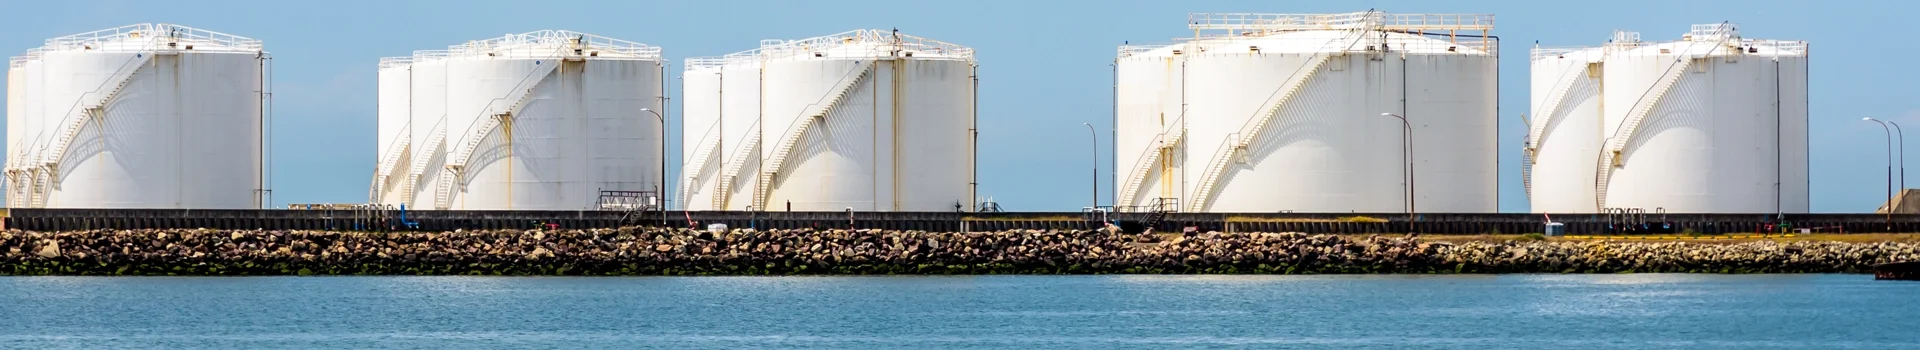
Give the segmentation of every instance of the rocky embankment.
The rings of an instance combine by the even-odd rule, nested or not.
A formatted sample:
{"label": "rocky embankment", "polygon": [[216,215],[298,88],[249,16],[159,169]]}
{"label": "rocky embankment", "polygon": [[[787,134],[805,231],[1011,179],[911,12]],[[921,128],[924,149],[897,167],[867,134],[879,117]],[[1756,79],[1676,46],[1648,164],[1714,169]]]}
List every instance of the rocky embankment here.
{"label": "rocky embankment", "polygon": [[1877,263],[1920,259],[1920,244],[1905,242],[1854,243],[1832,242],[1661,243],[1560,241],[1442,242],[1405,237],[1360,237],[1285,233],[1202,233],[1168,237],[1087,231],[1021,231],[958,233],[864,230],[794,230],[711,232],[628,228],[616,230],[517,230],[422,233],[372,233],[305,231],[105,230],[70,232],[0,232],[0,274],[27,275],[296,275],[319,274],[490,275],[734,275],[795,274],[1084,274],[1107,273],[1183,274],[1462,273],[1606,273],[1629,272],[1752,273],[1866,272]]}

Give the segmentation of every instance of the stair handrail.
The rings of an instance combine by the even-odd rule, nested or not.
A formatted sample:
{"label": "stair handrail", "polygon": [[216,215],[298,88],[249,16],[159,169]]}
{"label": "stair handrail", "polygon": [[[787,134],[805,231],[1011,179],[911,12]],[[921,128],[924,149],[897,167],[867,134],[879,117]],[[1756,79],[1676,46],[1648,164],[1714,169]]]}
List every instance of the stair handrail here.
{"label": "stair handrail", "polygon": [[[74,118],[91,117],[80,113],[86,106],[91,97],[98,97],[102,90],[120,80],[121,76],[126,75],[128,79],[154,55],[158,41],[158,36],[149,36],[140,50],[135,51],[135,56],[122,63],[116,71],[92,90],[81,94],[64,114],[60,124],[61,129],[54,129],[61,135],[65,135],[66,125],[83,122]],[[49,160],[45,153],[50,151],[55,141],[46,139],[52,136],[46,133],[41,133],[36,135],[32,143],[33,147],[32,152],[35,156],[35,163],[39,165],[46,165],[60,160],[56,159]]]}
{"label": "stair handrail", "polygon": [[[1183,107],[1181,113],[1170,123],[1161,128],[1161,131],[1148,141],[1148,147],[1142,150],[1130,170],[1134,172],[1128,177],[1121,190],[1121,198],[1115,200],[1126,200],[1129,205],[1133,202],[1131,198],[1138,189],[1137,178],[1144,182],[1145,173],[1138,169],[1151,165],[1148,161],[1157,159],[1161,149],[1171,147],[1185,138],[1184,119],[1187,110]],[[1182,137],[1171,140],[1166,140],[1169,132],[1179,131]],[[1155,144],[1163,142],[1166,144]]]}
{"label": "stair handrail", "polygon": [[[1196,191],[1194,200],[1187,204],[1196,212],[1201,211],[1210,199],[1214,186],[1209,178],[1220,176],[1213,173],[1224,171],[1225,161],[1231,159],[1231,155],[1218,155],[1222,153],[1237,152],[1238,148],[1252,142],[1264,128],[1266,119],[1271,118],[1283,108],[1287,92],[1304,86],[1312,76],[1318,72],[1319,66],[1327,63],[1335,53],[1344,54],[1367,38],[1365,34],[1373,31],[1369,29],[1349,29],[1341,38],[1331,41],[1320,50],[1313,55],[1314,59],[1304,62],[1290,74],[1288,78],[1269,95],[1262,109],[1256,111],[1234,134],[1241,135],[1237,139],[1231,138],[1222,141],[1231,141],[1231,145],[1225,142],[1216,151],[1216,156],[1208,165],[1202,178],[1201,189]],[[1343,47],[1332,45],[1336,43],[1348,41],[1349,36],[1355,37]]]}
{"label": "stair handrail", "polygon": [[[1551,122],[1555,111],[1559,109],[1566,94],[1570,93],[1572,85],[1576,83],[1579,76],[1586,74],[1585,63],[1581,68],[1563,71],[1560,78],[1556,78],[1555,89],[1548,94],[1546,104],[1542,109],[1533,111],[1533,115],[1546,119],[1529,125],[1529,130],[1526,147],[1535,149],[1539,147],[1544,139],[1546,126]],[[1582,74],[1571,74],[1577,71]]]}
{"label": "stair handrail", "polygon": [[761,202],[770,198],[775,182],[772,177],[779,173],[785,162],[791,156],[789,147],[804,136],[805,131],[810,130],[813,124],[823,122],[825,117],[830,114],[835,106],[841,103],[852,90],[858,87],[859,82],[876,70],[878,59],[868,57],[865,63],[859,63],[859,67],[844,74],[832,90],[804,108],[793,120],[777,142],[774,154],[761,159],[761,169],[759,182],[764,183],[764,187],[756,184],[753,201],[755,206],[764,208],[767,204]]}
{"label": "stair handrail", "polygon": [[[780,140],[782,146],[791,139],[800,136],[790,134],[794,131],[809,127],[815,117],[823,118],[830,113],[833,105],[839,101],[828,101],[837,97],[850,93],[850,89],[857,88],[858,78],[865,76],[868,71],[877,68],[877,59],[867,58],[859,68],[847,72],[836,82],[834,90],[830,90],[814,102],[805,106],[795,117]],[[770,165],[769,169],[762,172],[777,172],[784,161],[785,155],[779,155],[776,157],[767,157],[762,159],[763,166]],[[774,158],[771,163],[767,162],[769,158]]]}
{"label": "stair handrail", "polygon": [[[465,148],[468,141],[467,137],[473,137],[475,132],[491,133],[493,128],[499,124],[495,121],[490,121],[494,115],[517,112],[512,110],[495,113],[495,105],[508,99],[517,94],[522,94],[522,99],[532,95],[531,89],[535,88],[539,82],[564,63],[560,61],[564,56],[568,46],[558,45],[551,56],[535,58],[536,62],[549,59],[553,60],[551,66],[537,67],[530,71],[504,96],[493,98],[480,110],[480,115],[476,116],[475,122],[468,125],[461,135],[460,144],[447,159],[447,165],[464,167],[466,159],[471,154],[462,154],[473,151]],[[514,99],[513,103],[518,103],[520,99]],[[478,138],[485,138],[483,134]],[[457,159],[459,164],[455,164]]]}
{"label": "stair handrail", "polygon": [[[377,202],[379,197],[385,195],[388,191],[387,187],[391,186],[391,181],[382,182],[380,178],[395,176],[394,172],[398,170],[401,156],[410,147],[411,139],[410,134],[411,124],[402,126],[402,131],[395,136],[386,150],[382,150],[381,157],[376,165],[373,177],[375,193],[371,194],[373,200]],[[390,168],[380,169],[388,163],[393,163]]]}
{"label": "stair handrail", "polygon": [[[1675,60],[1675,64],[1669,65],[1663,73],[1661,81],[1656,81],[1654,85],[1643,91],[1642,95],[1638,98],[1622,123],[1616,126],[1610,134],[1606,157],[1610,157],[1613,152],[1617,152],[1619,148],[1623,148],[1632,136],[1631,131],[1638,128],[1629,129],[1629,135],[1621,135],[1621,131],[1631,125],[1637,125],[1636,120],[1645,118],[1647,114],[1653,113],[1651,103],[1659,102],[1657,98],[1651,101],[1647,100],[1656,93],[1671,89],[1671,85],[1677,85],[1680,76],[1684,75],[1685,71],[1675,71],[1690,67],[1691,60],[1695,58],[1691,52],[1697,48],[1694,46],[1707,41],[1689,42],[1684,51]],[[1710,42],[1714,45],[1700,57],[1709,57],[1720,48],[1729,39],[1724,38]],[[1661,86],[1669,86],[1663,90]]]}
{"label": "stair handrail", "polygon": [[692,158],[684,159],[681,169],[688,169],[692,166],[691,170],[684,172],[684,176],[679,194],[683,206],[692,197],[690,189],[693,185],[693,177],[706,170],[706,159],[711,157],[720,146],[717,142],[711,144],[706,141],[714,138],[718,132],[721,123],[717,121],[706,130],[701,133],[702,137],[695,142],[696,148]]}
{"label": "stair handrail", "polygon": [[1692,53],[1700,43],[1712,43],[1712,47],[1699,57],[1709,57],[1733,37],[1722,37],[1713,41],[1698,41],[1690,42],[1675,60],[1674,64],[1668,66],[1662,74],[1662,78],[1647,89],[1638,97],[1625,118],[1603,141],[1604,146],[1596,160],[1595,194],[1596,208],[1606,208],[1612,170],[1622,159],[1616,157],[1637,133],[1638,126],[1652,111],[1656,102],[1680,80],[1695,58]]}

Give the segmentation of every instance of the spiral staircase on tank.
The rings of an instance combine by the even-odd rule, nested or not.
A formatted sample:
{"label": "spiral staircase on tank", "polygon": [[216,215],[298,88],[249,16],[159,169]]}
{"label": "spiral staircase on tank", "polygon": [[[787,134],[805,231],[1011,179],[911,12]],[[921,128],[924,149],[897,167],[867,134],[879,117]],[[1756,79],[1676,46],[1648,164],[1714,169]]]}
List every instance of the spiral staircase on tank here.
{"label": "spiral staircase on tank", "polygon": [[1236,133],[1239,137],[1228,137],[1205,169],[1198,188],[1194,193],[1195,198],[1188,204],[1190,212],[1199,212],[1205,209],[1234,155],[1244,152],[1257,138],[1277,117],[1284,106],[1303,91],[1305,85],[1323,69],[1332,59],[1334,54],[1323,52],[1316,55],[1312,63],[1303,70],[1294,72],[1282,88],[1283,90],[1268,103],[1259,116],[1245,125]]}
{"label": "spiral staircase on tank", "polygon": [[1161,161],[1162,155],[1185,141],[1184,137],[1186,133],[1184,121],[1185,113],[1183,112],[1157,134],[1154,139],[1149,141],[1150,146],[1132,168],[1132,171],[1123,185],[1118,199],[1125,202],[1116,204],[1121,207],[1134,207],[1134,199],[1143,185],[1148,173]]}
{"label": "spiral staircase on tank", "polygon": [[50,189],[59,179],[60,169],[71,146],[79,137],[82,130],[89,124],[104,122],[107,105],[130,85],[138,71],[152,61],[157,51],[146,49],[135,53],[135,57],[126,62],[106,81],[94,91],[83,95],[68,112],[60,125],[59,138],[46,148],[40,159],[25,171],[28,178],[27,207],[42,208],[47,205]]}
{"label": "spiral staircase on tank", "polygon": [[408,126],[397,134],[396,141],[382,157],[376,167],[374,177],[369,196],[369,203],[380,203],[391,192],[389,188],[393,183],[392,179],[403,174],[407,169],[399,167],[403,158],[411,153],[411,138],[407,137],[410,126]]}
{"label": "spiral staircase on tank", "polygon": [[[1562,106],[1567,95],[1580,78],[1586,75],[1585,69],[1565,71],[1548,96],[1544,108],[1532,112],[1534,116],[1543,118],[1543,120],[1531,123],[1529,129],[1523,150],[1521,166],[1523,185],[1527,195],[1531,198],[1531,171],[1537,160],[1537,152],[1542,145],[1546,136],[1547,125],[1551,123],[1556,111]],[[1577,71],[1581,74],[1572,74]]]}
{"label": "spiral staircase on tank", "polygon": [[[728,202],[731,198],[732,185],[743,170],[746,157],[751,153],[757,160],[757,149],[761,137],[759,133],[751,133],[733,153],[732,161],[727,163],[718,178],[719,182],[716,186],[713,200],[714,206],[717,210],[726,210]],[[757,120],[749,129],[757,128],[759,124]]]}
{"label": "spiral staircase on tank", "polygon": [[873,76],[877,66],[877,60],[869,59],[862,63],[857,75],[843,79],[834,89],[832,95],[824,101],[814,104],[816,109],[808,111],[804,120],[796,121],[782,137],[770,156],[762,164],[763,172],[759,176],[753,199],[754,208],[766,209],[778,173],[808,131],[812,130],[816,125],[824,122],[826,117],[843,102],[856,88]]}
{"label": "spiral staircase on tank", "polygon": [[519,83],[504,97],[493,102],[507,101],[510,103],[498,109],[493,109],[493,103],[482,109],[482,113],[486,113],[486,118],[477,125],[471,126],[468,132],[463,135],[462,141],[447,158],[435,191],[435,209],[446,210],[451,207],[451,199],[457,183],[464,184],[467,173],[466,163],[486,137],[505,126],[511,124],[512,120],[534,97],[533,91],[566,61],[584,60],[581,58],[568,56],[560,60],[553,61],[549,64],[540,64]]}
{"label": "spiral staircase on tank", "polygon": [[1691,67],[1694,59],[1683,56],[1665,72],[1661,80],[1637,101],[1620,127],[1607,140],[1601,154],[1597,158],[1595,183],[1596,209],[1604,210],[1607,206],[1608,187],[1612,169],[1624,164],[1623,151],[1648,116],[1664,97],[1680,80]]}
{"label": "spiral staircase on tank", "polygon": [[683,180],[679,192],[679,203],[688,203],[692,197],[693,189],[697,182],[694,177],[706,171],[707,161],[715,155],[719,153],[716,149],[720,147],[719,142],[706,142],[716,137],[717,128],[711,128],[702,137],[693,156],[685,160],[685,164],[692,168],[683,167],[688,177]]}
{"label": "spiral staircase on tank", "polygon": [[416,198],[416,191],[434,155],[439,154],[445,150],[444,143],[447,131],[444,126],[445,120],[444,114],[439,119],[439,123],[432,127],[433,133],[427,138],[427,142],[419,146],[418,152],[413,155],[413,160],[408,168],[407,178],[403,181],[401,187],[402,203],[412,204]]}

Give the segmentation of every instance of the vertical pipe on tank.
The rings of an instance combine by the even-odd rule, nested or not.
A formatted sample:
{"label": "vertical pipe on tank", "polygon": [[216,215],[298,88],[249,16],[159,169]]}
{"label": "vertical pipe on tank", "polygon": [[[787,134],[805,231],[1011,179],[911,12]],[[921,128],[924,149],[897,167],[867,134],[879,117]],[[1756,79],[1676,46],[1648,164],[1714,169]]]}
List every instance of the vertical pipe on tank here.
{"label": "vertical pipe on tank", "polygon": [[[672,106],[666,92],[671,92],[666,85],[667,66],[675,63],[660,59],[655,65],[660,65],[660,75],[655,75],[660,81],[660,125],[660,183],[653,188],[653,198],[660,198],[659,204],[655,204],[660,211],[660,227],[666,227],[666,116],[673,111],[668,110],[668,106]],[[688,125],[683,116],[679,126],[683,129]],[[680,131],[680,137],[685,138],[687,131]],[[721,121],[714,121],[715,124]],[[694,227],[687,227],[688,230]]]}
{"label": "vertical pipe on tank", "polygon": [[1775,147],[1775,181],[1774,186],[1776,210],[1776,220],[1783,219],[1782,198],[1782,189],[1781,178],[1782,172],[1781,161],[1782,157],[1781,152],[1782,148],[1780,144],[1785,140],[1781,135],[1781,111],[1782,107],[1780,73],[1780,63],[1778,58],[1774,58],[1775,71],[1775,100],[1773,101],[1775,106],[1775,138],[1773,143]]}
{"label": "vertical pipe on tank", "polygon": [[[978,212],[979,199],[977,195],[978,183],[978,169],[977,162],[979,145],[978,140],[978,92],[979,88],[978,63],[974,62],[970,64],[970,79],[972,83],[972,91],[970,95],[972,106],[970,110],[972,120],[969,127],[971,151],[969,155],[970,169],[969,189],[970,207],[974,212]],[[963,231],[966,224],[963,220]]]}
{"label": "vertical pipe on tank", "polygon": [[[892,149],[889,153],[891,158],[890,183],[891,187],[889,211],[900,211],[900,205],[900,156],[901,151],[900,142],[900,118],[902,102],[901,71],[903,62],[898,56],[889,61],[892,67],[891,100],[889,104],[891,108],[889,126],[891,130],[889,137]],[[874,210],[880,210],[880,206],[876,204]]]}
{"label": "vertical pipe on tank", "polygon": [[261,141],[263,164],[260,170],[262,181],[264,198],[261,202],[261,208],[265,209],[272,201],[272,143],[270,138],[272,134],[273,96],[272,62],[273,58],[270,53],[263,52],[263,80],[265,80],[264,92],[265,100],[263,104],[263,117]]}

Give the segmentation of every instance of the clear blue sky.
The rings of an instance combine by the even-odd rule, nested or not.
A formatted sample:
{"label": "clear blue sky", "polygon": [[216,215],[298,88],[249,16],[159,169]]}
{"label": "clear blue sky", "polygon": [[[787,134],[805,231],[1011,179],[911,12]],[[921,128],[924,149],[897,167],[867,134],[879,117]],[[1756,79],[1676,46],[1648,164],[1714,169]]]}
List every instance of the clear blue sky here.
{"label": "clear blue sky", "polygon": [[[1088,202],[1088,143],[1083,121],[1110,130],[1110,69],[1116,46],[1124,41],[1161,42],[1192,34],[1183,26],[1187,12],[1335,13],[1377,9],[1405,13],[1490,13],[1498,15],[1496,31],[1506,44],[1501,63],[1500,210],[1514,212],[1529,208],[1518,177],[1518,147],[1525,130],[1517,117],[1528,110],[1528,50],[1536,40],[1548,46],[1598,45],[1615,29],[1641,31],[1647,40],[1673,40],[1695,23],[1737,22],[1747,37],[1810,40],[1812,47],[1811,87],[1812,207],[1815,212],[1871,212],[1884,197],[1884,143],[1879,126],[1859,119],[1869,115],[1907,122],[1920,133],[1920,99],[1914,99],[1917,66],[1904,62],[1920,56],[1920,48],[1896,36],[1908,35],[1910,16],[1920,5],[1899,1],[1642,1],[1564,2],[1542,1],[1004,1],[924,2],[898,1],[350,1],[12,1],[0,6],[0,52],[15,56],[51,37],[141,22],[175,23],[261,39],[275,56],[274,177],[277,203],[364,202],[375,158],[375,60],[477,39],[541,29],[568,29],[663,46],[677,76],[682,58],[724,54],[753,48],[760,39],[809,37],[859,28],[899,28],[904,32],[975,47],[980,61],[981,193],[1016,211],[1077,210]],[[1100,142],[1100,199],[1110,205],[1112,155],[1105,133]],[[679,164],[677,137],[668,151]],[[678,81],[670,83],[677,102]]]}

